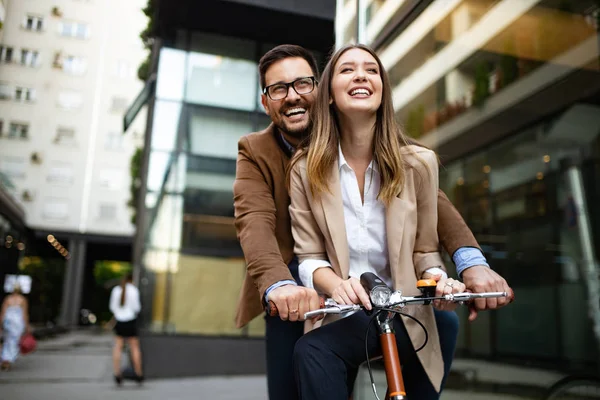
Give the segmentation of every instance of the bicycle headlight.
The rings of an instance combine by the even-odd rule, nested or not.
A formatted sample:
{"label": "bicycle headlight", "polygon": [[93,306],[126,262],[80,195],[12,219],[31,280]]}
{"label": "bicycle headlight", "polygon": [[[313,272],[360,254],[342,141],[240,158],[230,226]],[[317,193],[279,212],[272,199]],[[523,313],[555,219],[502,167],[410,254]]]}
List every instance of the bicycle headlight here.
{"label": "bicycle headlight", "polygon": [[370,292],[370,300],[375,306],[382,307],[386,306],[389,302],[392,292],[387,286],[377,286],[373,288]]}

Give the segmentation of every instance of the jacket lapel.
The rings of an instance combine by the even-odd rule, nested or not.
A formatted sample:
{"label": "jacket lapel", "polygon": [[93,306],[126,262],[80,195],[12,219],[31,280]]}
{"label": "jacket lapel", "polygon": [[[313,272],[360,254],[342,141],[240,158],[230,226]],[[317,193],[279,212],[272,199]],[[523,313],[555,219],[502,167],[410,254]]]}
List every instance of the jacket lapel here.
{"label": "jacket lapel", "polygon": [[400,253],[402,249],[402,243],[406,212],[408,206],[406,201],[398,197],[394,197],[390,204],[386,207],[386,230],[388,246],[388,254],[391,272],[392,281],[396,284],[397,282],[396,275],[400,265]]}
{"label": "jacket lapel", "polygon": [[327,225],[335,251],[337,259],[338,271],[344,279],[348,279],[349,269],[349,252],[345,225],[343,201],[340,180],[338,163],[335,162],[329,178],[328,187],[332,193],[326,191],[321,194],[321,202]]}

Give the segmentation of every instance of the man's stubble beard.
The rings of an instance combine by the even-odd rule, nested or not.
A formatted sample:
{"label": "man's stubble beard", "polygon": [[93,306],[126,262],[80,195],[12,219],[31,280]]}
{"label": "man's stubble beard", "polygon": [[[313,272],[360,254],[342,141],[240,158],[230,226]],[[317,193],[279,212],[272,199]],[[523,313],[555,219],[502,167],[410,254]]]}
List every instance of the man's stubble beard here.
{"label": "man's stubble beard", "polygon": [[309,120],[307,124],[306,128],[298,130],[289,130],[286,125],[283,121],[279,124],[277,125],[280,130],[285,134],[290,136],[301,140],[304,139],[310,135],[312,127],[312,121],[309,116]]}

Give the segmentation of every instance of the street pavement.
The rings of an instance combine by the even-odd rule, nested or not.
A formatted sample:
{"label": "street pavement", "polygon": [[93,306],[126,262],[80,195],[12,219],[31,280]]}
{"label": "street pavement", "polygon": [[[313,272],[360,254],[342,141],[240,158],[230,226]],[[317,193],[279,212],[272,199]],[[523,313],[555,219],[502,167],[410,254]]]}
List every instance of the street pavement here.
{"label": "street pavement", "polygon": [[[112,381],[111,362],[111,335],[85,331],[74,331],[55,338],[40,341],[36,352],[20,358],[9,372],[0,372],[0,400],[84,400],[109,399],[146,400],[155,399],[184,400],[188,399],[251,400],[267,400],[265,376],[223,376],[177,379],[149,380],[139,387],[135,382],[127,381],[118,389]],[[453,369],[468,371],[471,377],[484,378],[502,385],[535,382],[544,388],[561,376],[553,373],[468,360],[456,360]],[[443,393],[442,400],[530,400],[536,398],[499,392],[496,384],[491,386],[495,392],[478,389],[459,390],[454,386]],[[367,371],[362,371],[358,378],[354,400],[374,400]],[[381,371],[377,371],[374,376],[381,398],[385,392],[384,384],[385,378]]]}

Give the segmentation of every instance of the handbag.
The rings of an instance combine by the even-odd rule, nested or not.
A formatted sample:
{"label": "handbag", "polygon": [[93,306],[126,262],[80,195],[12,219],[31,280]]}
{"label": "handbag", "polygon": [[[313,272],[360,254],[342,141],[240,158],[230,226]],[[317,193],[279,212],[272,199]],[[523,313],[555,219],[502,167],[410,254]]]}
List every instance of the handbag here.
{"label": "handbag", "polygon": [[20,353],[24,355],[32,352],[35,351],[35,350],[37,346],[37,342],[35,338],[31,333],[26,333],[28,334],[23,335],[20,341]]}

